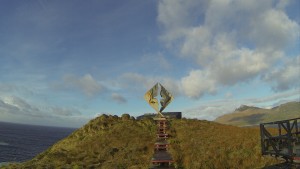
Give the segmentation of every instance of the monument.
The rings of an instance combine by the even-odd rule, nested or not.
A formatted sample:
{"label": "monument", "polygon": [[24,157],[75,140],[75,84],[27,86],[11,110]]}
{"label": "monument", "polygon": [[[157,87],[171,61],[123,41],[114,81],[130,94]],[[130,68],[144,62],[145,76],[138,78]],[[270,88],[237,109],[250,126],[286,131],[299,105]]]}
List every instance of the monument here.
{"label": "monument", "polygon": [[155,144],[154,145],[154,153],[153,157],[151,161],[152,165],[151,169],[154,169],[163,167],[167,167],[170,169],[175,169],[172,164],[175,162],[168,151],[170,145],[167,139],[171,136],[168,134],[169,126],[168,121],[166,117],[162,114],[162,112],[168,105],[173,100],[173,96],[159,83],[156,83],[150,90],[145,93],[144,98],[152,108],[154,108],[157,113],[156,117],[152,119],[156,120],[157,126],[157,139]]}
{"label": "monument", "polygon": [[160,83],[156,83],[152,88],[145,93],[144,98],[153,109],[158,113],[157,116],[159,118],[165,117],[164,116],[162,113],[162,112],[174,98],[173,98],[172,94],[167,91],[164,86],[163,87]]}

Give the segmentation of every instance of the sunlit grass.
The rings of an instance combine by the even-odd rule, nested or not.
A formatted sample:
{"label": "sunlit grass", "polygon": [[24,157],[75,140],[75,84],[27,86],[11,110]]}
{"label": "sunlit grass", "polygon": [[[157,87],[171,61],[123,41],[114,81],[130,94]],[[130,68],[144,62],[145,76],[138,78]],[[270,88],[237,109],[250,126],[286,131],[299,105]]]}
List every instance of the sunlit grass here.
{"label": "sunlit grass", "polygon": [[147,168],[153,153],[153,147],[155,140],[156,127],[154,122],[151,119],[138,121],[130,118],[128,115],[124,115],[120,118],[115,116],[109,116],[103,115],[93,120],[92,120],[86,125],[73,133],[65,139],[61,140],[53,146],[30,161],[20,164],[12,164],[7,168],[86,168],[105,168],[109,169],[122,168]]}
{"label": "sunlit grass", "polygon": [[[127,115],[122,115],[122,117],[102,115],[76,131],[66,138],[58,142],[50,148],[29,161],[19,164],[12,164],[1,168],[18,169],[42,169],[46,168],[50,169],[54,168],[77,169],[85,168],[122,169],[145,169],[149,168],[151,158],[154,152],[154,145],[156,138],[156,127],[155,123],[152,119],[136,120]],[[275,159],[261,156],[259,128],[242,128],[206,121],[186,119],[180,120],[170,120],[171,127],[169,131],[172,137],[170,140],[171,146],[170,152],[176,162],[176,168],[193,169],[230,169],[234,168],[243,169],[250,169],[261,168],[278,162]]]}
{"label": "sunlit grass", "polygon": [[220,168],[225,169],[240,168],[238,169],[247,168],[251,169],[260,168],[279,162],[270,157],[263,157],[261,154],[259,128],[242,128],[205,121],[195,120],[171,120],[171,134],[174,136],[171,140],[171,152],[178,168],[198,169],[202,168],[207,169]]}

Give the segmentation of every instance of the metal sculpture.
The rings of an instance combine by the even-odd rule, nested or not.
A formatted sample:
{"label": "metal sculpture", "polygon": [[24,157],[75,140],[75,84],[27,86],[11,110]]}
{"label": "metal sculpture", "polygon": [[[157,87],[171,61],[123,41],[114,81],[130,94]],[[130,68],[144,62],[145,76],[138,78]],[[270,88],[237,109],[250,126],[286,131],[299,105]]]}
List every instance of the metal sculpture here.
{"label": "metal sculpture", "polygon": [[162,113],[163,110],[167,107],[170,102],[172,102],[173,98],[172,94],[167,91],[164,86],[163,87],[160,83],[156,83],[150,90],[145,93],[144,98],[152,108],[154,108],[158,114],[159,117],[164,117]]}

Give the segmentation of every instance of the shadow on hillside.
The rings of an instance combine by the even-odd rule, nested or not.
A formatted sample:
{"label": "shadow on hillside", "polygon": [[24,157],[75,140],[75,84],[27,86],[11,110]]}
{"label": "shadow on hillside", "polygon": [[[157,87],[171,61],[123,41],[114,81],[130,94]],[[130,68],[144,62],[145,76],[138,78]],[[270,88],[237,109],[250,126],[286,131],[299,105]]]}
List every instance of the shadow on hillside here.
{"label": "shadow on hillside", "polygon": [[291,163],[287,163],[285,162],[283,163],[282,163],[270,166],[265,167],[262,169],[300,169],[300,164]]}
{"label": "shadow on hillside", "polygon": [[250,124],[258,124],[256,123],[263,120],[263,118],[264,114],[252,114],[252,115],[241,117],[237,117],[233,118],[230,120],[229,120],[230,122],[242,120],[245,121]]}

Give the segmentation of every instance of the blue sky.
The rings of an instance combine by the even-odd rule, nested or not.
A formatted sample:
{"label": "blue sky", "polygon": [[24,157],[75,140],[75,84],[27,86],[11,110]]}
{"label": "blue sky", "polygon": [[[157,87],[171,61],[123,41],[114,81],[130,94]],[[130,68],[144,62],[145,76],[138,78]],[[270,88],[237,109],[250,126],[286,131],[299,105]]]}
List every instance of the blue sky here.
{"label": "blue sky", "polygon": [[0,10],[0,121],[45,125],[80,127],[91,119],[102,113],[119,115],[126,113],[136,116],[155,111],[143,100],[143,94],[158,81],[176,96],[174,100],[164,111],[182,111],[184,117],[212,120],[221,115],[228,113],[243,104],[267,108],[290,101],[300,101],[300,46],[299,33],[300,27],[299,0],[256,0],[250,1],[228,0],[127,0],[119,1],[103,0],[99,1],[91,0],[85,1],[79,0],[69,1],[53,0],[55,1],[37,0],[20,1],[16,0],[3,0]]}

